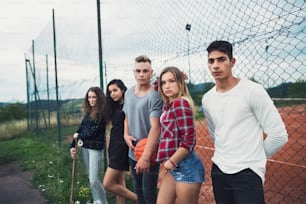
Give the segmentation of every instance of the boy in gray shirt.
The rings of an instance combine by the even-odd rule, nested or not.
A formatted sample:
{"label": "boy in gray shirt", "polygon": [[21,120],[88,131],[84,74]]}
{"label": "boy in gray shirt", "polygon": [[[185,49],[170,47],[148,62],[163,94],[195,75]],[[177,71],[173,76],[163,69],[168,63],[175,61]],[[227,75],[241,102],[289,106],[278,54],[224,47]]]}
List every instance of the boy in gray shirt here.
{"label": "boy in gray shirt", "polygon": [[[160,132],[160,123],[159,119],[162,112],[162,101],[157,92],[153,87],[150,82],[153,72],[151,65],[151,60],[146,56],[143,55],[136,57],[135,62],[134,74],[137,84],[126,91],[123,109],[126,115],[124,123],[124,138],[129,148],[129,161],[136,191],[138,199],[138,203],[147,204],[156,203],[157,193],[157,187],[159,168],[159,163],[151,167],[150,160],[151,156],[158,143]],[[148,139],[144,152],[138,161],[136,161],[133,151],[134,147],[133,142],[147,137]]]}

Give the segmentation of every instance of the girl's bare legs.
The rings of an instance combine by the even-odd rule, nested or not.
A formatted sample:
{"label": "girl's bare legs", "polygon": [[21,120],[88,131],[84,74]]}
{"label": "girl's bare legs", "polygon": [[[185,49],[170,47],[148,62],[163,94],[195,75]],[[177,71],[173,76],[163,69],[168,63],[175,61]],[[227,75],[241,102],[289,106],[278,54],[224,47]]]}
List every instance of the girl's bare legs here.
{"label": "girl's bare legs", "polygon": [[196,204],[198,203],[198,199],[202,183],[187,183],[177,182],[176,185],[176,189],[177,199],[176,204],[186,204],[184,203],[192,204]]}
{"label": "girl's bare legs", "polygon": [[157,200],[157,204],[174,204],[176,199],[176,184],[174,179],[172,175],[168,172],[166,172],[159,189]]}
{"label": "girl's bare legs", "polygon": [[[121,196],[117,195],[116,196],[116,204],[125,204],[125,198]],[[123,172],[123,176],[120,182],[118,177],[118,180],[122,186],[126,186],[124,177],[124,173]]]}
{"label": "girl's bare legs", "polygon": [[116,200],[118,201],[125,203],[124,202],[124,198],[127,199],[131,200],[135,202],[137,201],[137,195],[125,187],[125,184],[124,171],[121,171],[108,167],[104,176],[103,185],[106,190],[115,194],[118,196],[122,197],[123,199]]}
{"label": "girl's bare legs", "polygon": [[187,204],[185,203],[192,204],[197,204],[200,191],[202,183],[190,183],[176,182],[173,177],[169,172],[167,172],[161,183],[159,191],[157,200],[157,204]]}

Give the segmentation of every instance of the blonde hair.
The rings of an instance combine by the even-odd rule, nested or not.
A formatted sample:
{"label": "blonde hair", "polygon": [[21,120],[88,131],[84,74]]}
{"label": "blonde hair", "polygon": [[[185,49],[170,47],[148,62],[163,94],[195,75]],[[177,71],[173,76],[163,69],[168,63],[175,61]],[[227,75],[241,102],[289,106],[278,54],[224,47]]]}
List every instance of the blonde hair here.
{"label": "blonde hair", "polygon": [[178,85],[179,89],[179,91],[176,97],[174,98],[182,98],[186,100],[189,104],[194,114],[195,114],[195,106],[192,97],[191,97],[187,86],[185,82],[184,73],[177,68],[178,67],[171,66],[169,67],[167,67],[162,70],[158,79],[158,92],[164,101],[168,101],[168,97],[163,93],[162,88],[162,84],[161,79],[164,74],[168,72],[172,73]]}

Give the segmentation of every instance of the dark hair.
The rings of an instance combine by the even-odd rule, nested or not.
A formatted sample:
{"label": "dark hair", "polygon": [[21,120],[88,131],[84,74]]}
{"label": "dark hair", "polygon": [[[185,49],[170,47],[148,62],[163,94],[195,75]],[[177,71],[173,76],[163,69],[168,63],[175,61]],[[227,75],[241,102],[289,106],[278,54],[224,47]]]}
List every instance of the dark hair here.
{"label": "dark hair", "polygon": [[[83,101],[83,106],[82,104],[83,112],[83,116],[84,116],[89,113],[92,120],[104,120],[106,98],[104,93],[100,87],[90,87],[87,91]],[[97,98],[96,102],[96,106],[92,107],[90,105],[88,99],[88,94],[89,92],[93,92],[95,93]]]}
{"label": "dark hair", "polygon": [[107,121],[110,121],[112,117],[114,111],[119,104],[120,106],[119,102],[115,102],[111,97],[110,95],[109,86],[115,84],[123,91],[123,98],[125,93],[127,89],[127,88],[123,82],[122,80],[118,79],[113,79],[107,84],[106,91],[106,107],[107,105],[106,113],[106,117]]}
{"label": "dark hair", "polygon": [[232,44],[226,41],[222,41],[222,40],[220,41],[215,41],[210,44],[207,48],[208,54],[209,54],[213,51],[219,51],[224,53],[227,54],[230,59],[234,58],[233,57],[233,51]]}
{"label": "dark hair", "polygon": [[145,55],[141,55],[135,58],[135,62],[137,63],[144,62],[142,63],[149,62],[147,63],[151,64],[151,61],[149,57]]}

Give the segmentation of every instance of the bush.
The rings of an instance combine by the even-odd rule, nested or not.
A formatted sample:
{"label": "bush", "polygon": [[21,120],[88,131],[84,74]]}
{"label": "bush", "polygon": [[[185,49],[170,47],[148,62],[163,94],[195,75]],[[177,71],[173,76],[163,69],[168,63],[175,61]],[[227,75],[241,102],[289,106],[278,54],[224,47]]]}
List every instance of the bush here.
{"label": "bush", "polygon": [[14,120],[19,120],[26,119],[27,117],[27,109],[25,104],[19,103],[15,103],[13,104],[9,104],[6,106],[4,106],[0,107],[0,123],[9,121]]}

